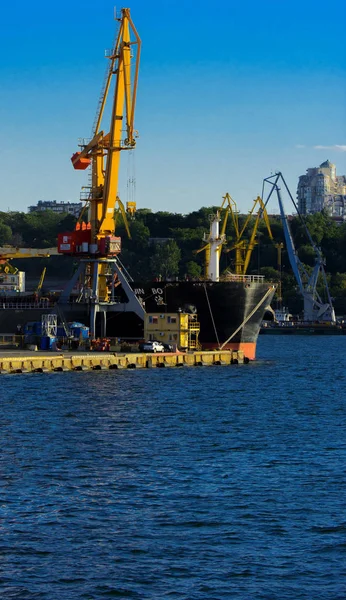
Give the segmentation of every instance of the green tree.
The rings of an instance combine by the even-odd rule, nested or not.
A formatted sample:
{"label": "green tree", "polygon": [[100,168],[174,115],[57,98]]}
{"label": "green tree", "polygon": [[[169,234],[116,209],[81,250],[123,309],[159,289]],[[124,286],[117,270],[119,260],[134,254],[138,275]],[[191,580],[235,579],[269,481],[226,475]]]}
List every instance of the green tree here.
{"label": "green tree", "polygon": [[174,239],[163,244],[157,244],[155,252],[151,259],[150,263],[153,276],[165,279],[169,279],[179,274],[179,264],[181,252]]}
{"label": "green tree", "polygon": [[269,267],[262,267],[260,270],[260,274],[265,276],[265,278],[271,281],[275,282],[279,282],[280,280],[280,272],[272,267],[268,266]]}
{"label": "green tree", "polygon": [[201,276],[202,268],[197,262],[193,261],[188,261],[186,264],[186,274],[190,277],[194,278],[198,278]]}
{"label": "green tree", "polygon": [[335,293],[341,290],[346,290],[346,273],[337,273],[331,278],[332,293]]}
{"label": "green tree", "polygon": [[132,240],[136,247],[142,249],[148,246],[150,234],[150,230],[143,222],[135,220],[135,221],[131,222],[130,229],[131,236]]}
{"label": "green tree", "polygon": [[0,244],[1,246],[10,243],[12,238],[12,232],[11,227],[7,225],[2,222],[0,222]]}
{"label": "green tree", "polygon": [[314,248],[310,245],[305,244],[307,245],[302,245],[299,247],[298,254],[299,258],[303,263],[308,265],[310,266],[314,266],[316,257],[316,254]]}

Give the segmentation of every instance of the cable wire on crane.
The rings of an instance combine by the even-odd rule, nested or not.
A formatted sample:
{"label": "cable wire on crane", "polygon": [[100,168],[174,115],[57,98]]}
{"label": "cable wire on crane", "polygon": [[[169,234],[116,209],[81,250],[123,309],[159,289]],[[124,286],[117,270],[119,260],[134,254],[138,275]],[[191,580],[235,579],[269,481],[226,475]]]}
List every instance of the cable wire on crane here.
{"label": "cable wire on crane", "polygon": [[126,211],[130,218],[133,218],[136,210],[136,179],[135,158],[135,154],[132,149],[128,152],[127,175],[127,192]]}

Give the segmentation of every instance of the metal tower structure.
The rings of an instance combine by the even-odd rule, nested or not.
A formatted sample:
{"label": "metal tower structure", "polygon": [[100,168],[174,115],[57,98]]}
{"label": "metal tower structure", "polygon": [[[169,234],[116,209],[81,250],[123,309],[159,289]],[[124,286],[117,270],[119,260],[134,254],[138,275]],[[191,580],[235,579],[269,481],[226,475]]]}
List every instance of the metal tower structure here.
{"label": "metal tower structure", "polygon": [[[91,166],[91,187],[87,198],[88,206],[88,223],[84,222],[81,215],[74,232],[58,234],[58,251],[62,254],[79,257],[78,269],[58,300],[63,312],[64,306],[69,303],[70,297],[78,281],[80,293],[78,300],[87,304],[90,314],[90,334],[95,335],[97,313],[101,314],[101,335],[106,335],[106,313],[110,311],[125,311],[134,312],[144,320],[144,308],[134,294],[118,257],[121,250],[121,238],[115,235],[117,210],[120,207],[124,222],[127,227],[125,211],[118,195],[120,161],[121,153],[134,149],[138,135],[134,125],[141,42],[128,8],[123,8],[118,19],[117,34],[113,48],[107,55],[109,66],[101,94],[93,129],[93,139],[80,143],[80,151],[74,153],[71,160],[75,169],[84,170]],[[114,300],[114,282],[117,277],[130,301],[125,305]],[[133,212],[135,203],[129,203],[129,213]],[[107,129],[100,128],[105,120]],[[111,99],[111,88],[114,94]]]}
{"label": "metal tower structure", "polygon": [[43,314],[41,318],[42,334],[42,336],[55,337],[57,336],[57,315],[55,314]]}
{"label": "metal tower structure", "polygon": [[[286,247],[291,266],[304,301],[304,321],[311,322],[321,321],[335,323],[336,321],[324,266],[325,262],[320,249],[317,247],[312,238],[305,221],[300,213],[281,172],[264,179],[262,198],[266,183],[271,187],[264,205],[266,206],[274,191],[277,195],[279,206],[284,232]],[[315,265],[310,275],[301,261],[296,250],[286,214],[284,208],[281,194],[280,181],[282,183],[290,198],[300,219],[304,226],[308,239],[315,253]],[[322,278],[327,301],[324,302],[317,290],[317,284],[320,277]]]}

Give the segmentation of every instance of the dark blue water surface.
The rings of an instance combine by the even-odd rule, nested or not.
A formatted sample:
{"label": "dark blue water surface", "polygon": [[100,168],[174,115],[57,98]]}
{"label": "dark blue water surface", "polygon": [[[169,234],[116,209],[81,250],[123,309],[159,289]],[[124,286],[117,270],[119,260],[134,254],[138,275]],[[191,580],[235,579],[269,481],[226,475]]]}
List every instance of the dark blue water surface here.
{"label": "dark blue water surface", "polygon": [[346,599],[346,337],[264,337],[259,340],[257,364],[240,366],[0,376],[1,410],[1,478],[0,595],[2,599],[54,600],[119,598],[191,600],[258,599]]}

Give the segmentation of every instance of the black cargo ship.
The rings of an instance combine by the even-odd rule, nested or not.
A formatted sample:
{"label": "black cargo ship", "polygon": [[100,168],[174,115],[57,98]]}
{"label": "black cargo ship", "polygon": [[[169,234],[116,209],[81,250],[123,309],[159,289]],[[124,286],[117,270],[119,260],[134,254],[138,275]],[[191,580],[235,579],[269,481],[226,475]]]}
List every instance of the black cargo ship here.
{"label": "black cargo ship", "polygon": [[223,347],[229,349],[243,350],[246,356],[251,359],[255,358],[256,344],[262,320],[267,309],[271,302],[275,292],[275,286],[266,282],[262,276],[232,276],[232,279],[217,282],[205,281],[165,281],[146,283],[134,281],[131,285],[137,297],[141,298],[144,304],[146,312],[160,314],[180,311],[197,313],[200,328],[199,341],[204,349]]}
{"label": "black cargo ship", "polygon": [[[231,275],[224,280],[218,282],[206,281],[138,281],[130,282],[131,288],[144,307],[146,312],[157,314],[183,312],[196,313],[200,324],[199,340],[203,349],[220,348],[242,350],[249,359],[255,359],[256,345],[261,323],[275,293],[275,287],[260,276],[243,276]],[[40,320],[42,314],[52,312],[60,313],[56,305],[58,298],[53,296],[37,301],[34,297],[17,295],[15,298],[7,297],[0,302],[0,333],[13,333],[28,322]],[[126,311],[127,297],[121,285],[116,288],[117,311],[107,312],[107,336],[135,341],[143,338],[143,322],[135,313]],[[71,296],[71,301],[62,307],[65,321],[78,321],[88,325],[90,320],[90,302],[78,302],[77,297]],[[96,326],[100,331],[100,324],[97,319]]]}

